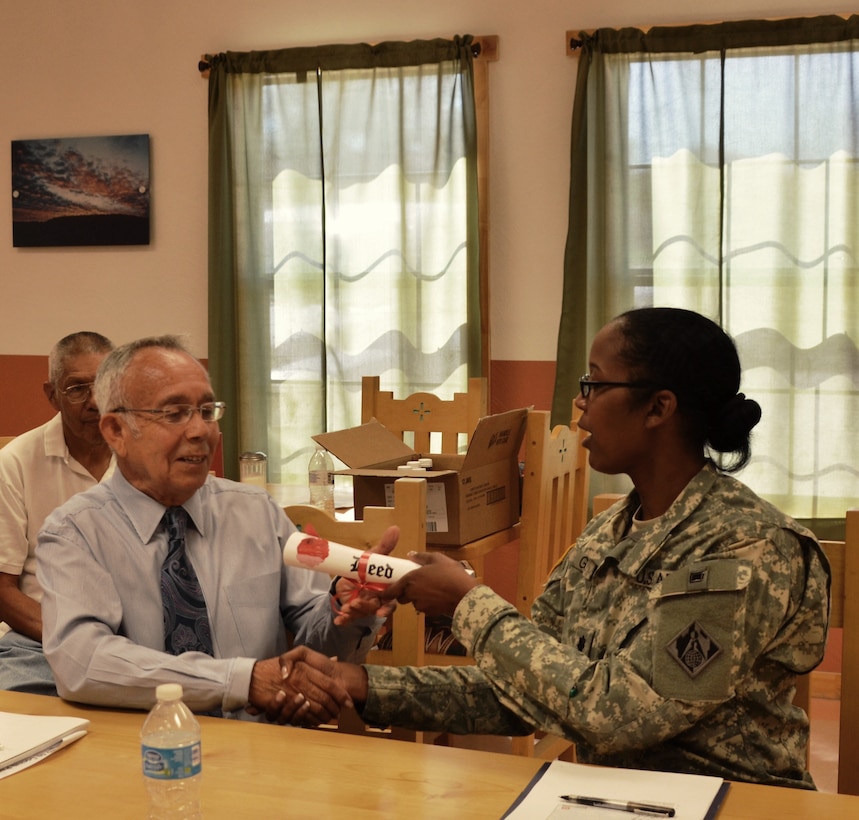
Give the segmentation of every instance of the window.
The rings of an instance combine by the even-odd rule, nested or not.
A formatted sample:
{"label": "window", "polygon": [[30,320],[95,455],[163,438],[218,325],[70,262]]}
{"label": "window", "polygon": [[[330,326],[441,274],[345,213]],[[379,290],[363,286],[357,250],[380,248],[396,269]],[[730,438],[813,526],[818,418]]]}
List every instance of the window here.
{"label": "window", "polygon": [[[571,237],[587,235],[586,255],[568,259],[568,297],[574,271],[589,285],[590,332],[621,310],[653,303],[692,308],[719,321],[737,342],[744,371],[742,390],[763,405],[763,420],[753,433],[753,459],[741,477],[755,490],[798,519],[840,518],[859,496],[859,321],[857,139],[859,61],[855,41],[811,42],[813,25],[799,21],[759,22],[633,32],[596,32],[588,65],[587,135],[579,147],[591,161],[587,171],[589,226],[583,229],[571,219]],[[789,22],[801,35],[796,43],[786,36]],[[766,39],[772,25],[782,41],[774,44]]]}
{"label": "window", "polygon": [[210,157],[210,173],[218,196],[211,236],[227,230],[234,237],[232,247],[210,253],[211,297],[216,304],[210,335],[211,369],[219,397],[235,377],[237,449],[265,450],[269,457],[269,481],[304,484],[313,434],[360,423],[360,377],[381,374],[384,387],[403,394],[426,389],[444,396],[466,389],[468,376],[481,374],[480,317],[475,110],[470,39],[284,50],[259,56],[227,54],[212,59],[213,69],[222,68],[223,113],[210,111],[210,122],[226,121]]}

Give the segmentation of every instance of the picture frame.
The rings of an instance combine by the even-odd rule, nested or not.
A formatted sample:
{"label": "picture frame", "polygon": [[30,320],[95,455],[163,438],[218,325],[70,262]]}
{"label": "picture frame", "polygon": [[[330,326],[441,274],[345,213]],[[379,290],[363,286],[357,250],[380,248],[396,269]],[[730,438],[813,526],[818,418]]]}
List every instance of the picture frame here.
{"label": "picture frame", "polygon": [[12,195],[13,247],[97,246],[102,245],[148,245],[150,241],[150,142],[148,134],[12,140]]}

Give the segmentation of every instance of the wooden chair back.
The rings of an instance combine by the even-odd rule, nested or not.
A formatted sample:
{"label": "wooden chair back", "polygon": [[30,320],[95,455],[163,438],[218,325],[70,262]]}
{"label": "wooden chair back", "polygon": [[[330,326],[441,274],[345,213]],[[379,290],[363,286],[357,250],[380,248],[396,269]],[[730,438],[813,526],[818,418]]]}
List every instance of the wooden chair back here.
{"label": "wooden chair back", "polygon": [[[403,477],[394,482],[394,507],[364,507],[362,520],[340,521],[333,518],[323,510],[307,505],[286,506],[285,513],[302,530],[311,524],[318,534],[326,539],[364,550],[378,543],[388,526],[397,525],[400,531],[399,541],[392,555],[405,558],[409,551],[426,551],[426,479]],[[393,616],[395,636],[391,652],[386,654],[385,662],[391,665],[423,665],[423,615],[410,606],[398,607]],[[372,649],[368,662],[379,662],[376,658],[377,651]]]}
{"label": "wooden chair back", "polygon": [[[822,541],[821,544],[829,560],[832,578],[831,591],[830,628],[839,628],[843,630],[841,672],[838,762],[838,793],[859,795],[859,673],[859,509],[847,510],[845,541]],[[803,707],[811,719],[811,731],[814,732],[813,709],[811,701],[814,686],[812,673],[798,677],[794,702]]]}
{"label": "wooden chair back", "polygon": [[[545,411],[529,411],[525,437],[525,462],[520,529],[520,558],[516,606],[524,616],[529,617],[534,599],[540,594],[551,571],[579,536],[587,521],[589,473],[588,455],[582,443],[586,434],[577,426],[581,411],[574,406],[570,426],[559,425],[551,429],[550,414]],[[538,733],[530,736],[513,738],[511,748],[514,754],[549,760],[559,758],[575,761],[575,746],[571,741],[550,734]]]}
{"label": "wooden chair back", "polygon": [[[306,505],[285,506],[285,513],[302,530],[311,524],[319,535],[333,541],[364,550],[378,543],[385,530],[393,524],[400,528],[399,540],[393,554],[404,559],[409,551],[426,551],[426,479],[405,477],[394,481],[394,507],[364,507],[363,520],[349,521],[335,520],[323,510]],[[397,607],[387,627],[391,630],[391,649],[373,648],[368,655],[366,663],[394,666],[461,665],[473,663],[469,657],[430,653],[426,649],[427,630],[424,615],[409,605]],[[352,713],[344,711],[338,729],[352,733],[381,735],[404,740],[422,741],[425,733],[395,728],[380,730],[367,727]]]}
{"label": "wooden chair back", "polygon": [[[838,791],[843,794],[859,794],[859,732],[855,731],[859,723],[859,509],[847,510],[845,541],[820,541],[832,572],[829,627],[842,630],[841,683],[841,696],[838,739]],[[797,697],[793,699],[809,712],[811,694],[809,681],[813,673],[801,676],[804,685],[797,687]]]}
{"label": "wooden chair back", "polygon": [[859,795],[859,700],[859,509],[853,509],[846,512],[846,527],[843,569],[840,573],[843,583],[840,593],[841,610],[839,616],[843,631],[840,716],[839,765],[838,792]]}
{"label": "wooden chair back", "polygon": [[14,440],[15,436],[0,436],[0,450],[2,448],[13,440]]}
{"label": "wooden chair back", "polygon": [[626,497],[626,493],[601,493],[594,496],[592,503],[592,516],[595,517],[610,507],[619,500]]}
{"label": "wooden chair back", "polygon": [[[418,392],[402,399],[394,399],[392,392],[380,390],[380,376],[363,376],[362,381],[362,424],[375,418],[389,430],[402,438],[418,453],[457,453],[465,450],[480,419],[488,414],[487,380],[483,378],[469,378],[468,393],[455,393],[452,400],[444,400],[430,393]],[[519,532],[515,524],[512,528],[496,532],[456,548],[429,546],[430,550],[438,549],[457,560],[468,562],[482,581],[484,577],[485,559],[490,553],[514,540]],[[445,663],[453,662],[448,655],[432,655],[447,659]],[[440,440],[440,447],[433,447],[435,440]]]}
{"label": "wooden chair back", "polygon": [[[488,414],[487,382],[485,378],[469,378],[468,393],[455,393],[451,400],[444,400],[428,392],[417,392],[401,399],[394,399],[393,392],[380,390],[380,376],[363,376],[362,381],[362,423],[366,423],[375,418],[393,433],[401,437],[418,453],[457,453],[465,450],[479,419]],[[433,450],[433,433],[440,441],[440,449]]]}
{"label": "wooden chair back", "polygon": [[546,411],[528,411],[525,438],[525,471],[522,494],[522,512],[520,526],[520,563],[516,605],[522,614],[529,618],[533,601],[539,594],[551,570],[574,542],[583,529],[587,519],[589,474],[588,455],[582,444],[585,434],[578,427],[579,410],[574,410],[574,417],[569,427],[562,425],[551,428],[550,413]]}

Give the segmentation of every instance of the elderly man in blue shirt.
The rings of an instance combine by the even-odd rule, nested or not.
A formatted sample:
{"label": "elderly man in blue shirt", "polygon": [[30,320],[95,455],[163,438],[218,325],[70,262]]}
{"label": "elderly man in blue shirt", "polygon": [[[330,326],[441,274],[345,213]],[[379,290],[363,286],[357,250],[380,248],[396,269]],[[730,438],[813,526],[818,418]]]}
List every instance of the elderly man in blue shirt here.
{"label": "elderly man in blue shirt", "polygon": [[[116,349],[99,369],[95,390],[102,433],[116,456],[117,468],[112,479],[72,499],[48,518],[38,540],[38,574],[43,590],[44,648],[62,698],[93,704],[145,709],[153,704],[155,686],[168,681],[182,684],[186,702],[192,710],[241,717],[265,715],[276,722],[314,724],[336,713],[349,697],[310,686],[298,691],[290,686],[280,656],[292,642],[344,660],[361,658],[371,646],[375,632],[391,607],[364,593],[334,611],[331,597],[347,598],[346,581],[329,579],[319,573],[283,566],[282,547],[295,528],[264,489],[209,476],[224,407],[215,397],[206,370],[174,336],[143,339]],[[184,558],[172,556],[176,532],[167,513],[179,510],[182,519]],[[179,583],[193,582],[196,594],[174,588],[176,569]],[[395,531],[383,538],[382,550],[393,548]]]}

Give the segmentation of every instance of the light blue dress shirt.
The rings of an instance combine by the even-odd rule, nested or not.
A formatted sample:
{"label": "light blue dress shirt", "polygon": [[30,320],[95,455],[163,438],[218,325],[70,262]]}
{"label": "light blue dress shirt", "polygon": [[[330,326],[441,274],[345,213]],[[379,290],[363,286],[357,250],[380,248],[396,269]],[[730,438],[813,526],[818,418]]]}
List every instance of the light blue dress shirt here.
{"label": "light blue dress shirt", "polygon": [[214,657],[195,651],[176,656],[164,652],[160,575],[168,540],[161,521],[166,507],[131,486],[118,469],[110,480],[72,498],[46,518],[37,547],[38,579],[44,591],[42,603],[44,650],[55,676],[59,694],[66,699],[100,705],[147,709],[154,703],[154,688],[162,682],[181,683],[185,701],[193,711],[221,710],[244,718],[254,661],[275,656],[288,649],[287,629],[296,642],[343,660],[359,660],[370,648],[379,620],[371,617],[344,627],[335,626],[328,591],[330,579],[324,574],[283,565],[282,548],[295,528],[270,496],[260,488],[212,477],[183,505],[191,517],[185,547],[204,591],[213,635]]}

